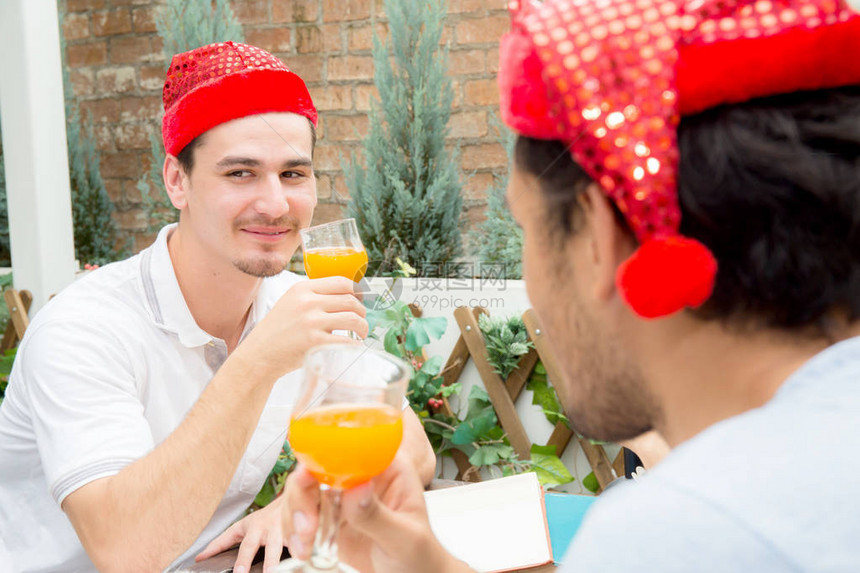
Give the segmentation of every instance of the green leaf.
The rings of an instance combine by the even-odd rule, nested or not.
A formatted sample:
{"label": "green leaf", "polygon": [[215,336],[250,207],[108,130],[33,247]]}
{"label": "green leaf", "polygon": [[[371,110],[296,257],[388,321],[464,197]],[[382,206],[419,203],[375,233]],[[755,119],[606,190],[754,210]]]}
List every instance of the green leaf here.
{"label": "green leaf", "polygon": [[436,355],[426,360],[422,366],[420,371],[429,375],[430,376],[437,376],[441,370],[443,362],[442,356]]}
{"label": "green leaf", "polygon": [[402,357],[402,352],[400,349],[397,337],[397,332],[394,328],[390,328],[386,333],[384,339],[384,348],[386,352],[393,355],[398,357]]}
{"label": "green leaf", "polygon": [[447,318],[443,317],[421,317],[414,320],[422,324],[429,337],[433,340],[438,340],[443,336],[447,328]]}
{"label": "green leaf", "polygon": [[493,411],[488,411],[483,414],[472,419],[461,422],[457,427],[451,439],[452,443],[460,445],[472,443],[476,441],[485,434],[497,424],[497,419]]}
{"label": "green leaf", "polygon": [[450,396],[455,394],[459,394],[459,393],[462,388],[462,383],[456,382],[446,386],[441,387],[441,395],[446,398]]}
{"label": "green leaf", "polygon": [[492,407],[492,405],[486,390],[478,386],[472,386],[468,399],[468,412],[472,414],[473,410],[476,413],[488,407]]}
{"label": "green leaf", "polygon": [[535,454],[540,454],[553,456],[557,455],[557,449],[555,445],[546,445],[542,446],[537,444],[532,444],[530,449],[530,453]]}
{"label": "green leaf", "polygon": [[406,332],[404,347],[408,351],[415,352],[430,342],[429,336],[422,324],[414,320],[409,326]]}
{"label": "green leaf", "polygon": [[562,422],[569,426],[568,420],[563,411],[561,404],[553,387],[549,385],[545,377],[530,377],[526,387],[533,392],[532,403],[541,407],[546,418],[553,425]]}
{"label": "green leaf", "polygon": [[475,466],[486,466],[495,464],[501,459],[509,458],[513,455],[514,451],[511,446],[504,444],[488,444],[478,447],[469,459],[470,463]]}
{"label": "green leaf", "polygon": [[540,483],[547,488],[554,487],[568,483],[574,480],[574,478],[556,454],[537,453],[533,452],[531,456],[532,470],[536,473]]}
{"label": "green leaf", "polygon": [[275,486],[272,479],[267,479],[264,483],[260,491],[255,498],[254,504],[260,507],[264,507],[273,501],[276,495]]}
{"label": "green leaf", "polygon": [[599,483],[594,473],[590,472],[582,481],[582,485],[589,491],[596,494],[599,489]]}

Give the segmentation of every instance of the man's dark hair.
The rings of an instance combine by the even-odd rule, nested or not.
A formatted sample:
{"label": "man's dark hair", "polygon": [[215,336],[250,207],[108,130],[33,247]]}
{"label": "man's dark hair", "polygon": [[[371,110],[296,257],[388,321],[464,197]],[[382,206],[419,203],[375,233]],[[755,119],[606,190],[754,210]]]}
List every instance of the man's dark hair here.
{"label": "man's dark hair", "polygon": [[[817,335],[831,335],[842,322],[860,319],[860,86],[763,98],[745,103],[722,106],[682,119],[679,129],[681,233],[700,241],[710,248],[720,263],[713,296],[694,313],[703,318],[721,320],[734,326],[770,327]],[[580,212],[575,198],[592,182],[559,141],[543,141],[519,137],[514,156],[519,168],[538,177],[552,228],[563,236],[576,232]]]}
{"label": "man's dark hair", "polygon": [[[204,133],[194,139],[181,150],[177,157],[177,159],[181,167],[186,174],[190,174],[194,165],[194,152],[201,145],[205,133]],[[310,126],[312,142],[312,153],[315,148],[317,137],[316,129],[313,123],[308,119],[309,126]]]}

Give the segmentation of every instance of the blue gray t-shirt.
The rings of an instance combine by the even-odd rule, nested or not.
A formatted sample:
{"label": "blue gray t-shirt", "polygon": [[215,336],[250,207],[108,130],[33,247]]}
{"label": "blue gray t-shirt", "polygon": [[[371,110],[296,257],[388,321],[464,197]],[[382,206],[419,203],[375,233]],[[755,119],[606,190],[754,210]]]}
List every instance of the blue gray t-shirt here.
{"label": "blue gray t-shirt", "polygon": [[793,374],[766,405],[715,424],[681,445],[637,483],[629,483],[609,491],[591,509],[565,558],[563,571],[612,573],[617,572],[860,572],[860,336],[835,345],[814,357]]}

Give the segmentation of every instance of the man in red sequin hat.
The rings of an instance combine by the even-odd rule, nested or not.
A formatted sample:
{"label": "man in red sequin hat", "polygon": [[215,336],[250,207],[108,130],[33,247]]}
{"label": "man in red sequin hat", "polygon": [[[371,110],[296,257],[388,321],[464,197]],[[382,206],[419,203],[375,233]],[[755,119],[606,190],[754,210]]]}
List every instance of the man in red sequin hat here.
{"label": "man in red sequin hat", "polygon": [[[854,477],[860,469],[860,339],[860,57],[860,19],[843,0],[549,0],[542,2],[512,1],[513,29],[501,42],[499,80],[502,117],[518,134],[507,200],[524,233],[524,273],[530,299],[563,371],[556,384],[574,429],[591,438],[621,441],[655,428],[674,449],[640,480],[611,488],[592,506],[561,567],[578,572],[856,571],[860,565],[860,486]],[[417,478],[397,464],[372,484],[345,493],[343,515],[351,528],[367,536],[376,571],[449,572],[470,570],[440,548],[429,528]]]}
{"label": "man in red sequin hat", "polygon": [[[179,223],[163,228],[154,244],[133,258],[100,268],[61,293],[35,316],[19,349],[9,391],[0,414],[0,536],[12,553],[13,571],[157,571],[191,564],[210,542],[208,554],[242,541],[234,571],[248,570],[259,547],[266,546],[265,566],[276,564],[289,537],[280,520],[285,496],[222,532],[245,513],[278,459],[299,385],[299,369],[306,349],[324,342],[349,342],[333,330],[351,330],[366,336],[365,310],[353,294],[353,281],[338,277],[309,281],[284,270],[300,242],[299,229],[309,225],[317,199],[312,159],[317,114],[303,81],[274,56],[256,47],[226,41],[174,56],[164,86],[163,137],[167,155],[162,174],[170,199],[179,212]],[[399,453],[429,481],[436,462],[417,417],[407,407],[403,447]],[[316,515],[310,510],[295,521],[312,523]]]}

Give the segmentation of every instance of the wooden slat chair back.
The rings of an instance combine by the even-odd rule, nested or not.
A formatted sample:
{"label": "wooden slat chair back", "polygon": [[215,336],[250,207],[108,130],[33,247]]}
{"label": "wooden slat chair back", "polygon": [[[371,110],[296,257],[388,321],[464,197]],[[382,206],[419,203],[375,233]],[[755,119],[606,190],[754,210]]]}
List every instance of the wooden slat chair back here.
{"label": "wooden slat chair back", "polygon": [[[467,362],[471,358],[477,369],[495,410],[501,426],[505,432],[511,445],[522,460],[530,458],[531,441],[516,411],[515,403],[539,359],[544,363],[550,381],[560,381],[557,364],[547,345],[532,309],[523,314],[523,319],[535,348],[522,357],[515,370],[504,380],[497,374],[489,362],[483,335],[478,324],[478,316],[489,313],[481,307],[470,308],[460,307],[454,310],[454,317],[460,331],[460,335],[443,369],[444,385],[450,385],[458,380]],[[602,446],[593,444],[589,440],[578,438],[578,443],[583,450],[595,474],[601,491],[615,478],[612,466]],[[547,444],[554,445],[559,456],[563,453],[574,435],[563,422],[558,422]],[[459,472],[457,478],[472,481],[480,481],[480,475],[462,452],[455,450],[452,455]],[[452,415],[452,410],[445,399],[441,408],[447,415]],[[563,400],[563,384],[555,387]]]}
{"label": "wooden slat chair back", "polygon": [[5,353],[6,351],[16,347],[23,337],[25,332],[29,325],[29,319],[28,312],[33,298],[31,293],[26,290],[16,290],[8,287],[3,293],[3,295],[9,311],[9,318],[0,345],[0,353]]}

